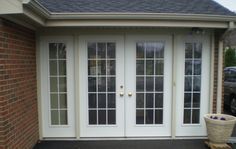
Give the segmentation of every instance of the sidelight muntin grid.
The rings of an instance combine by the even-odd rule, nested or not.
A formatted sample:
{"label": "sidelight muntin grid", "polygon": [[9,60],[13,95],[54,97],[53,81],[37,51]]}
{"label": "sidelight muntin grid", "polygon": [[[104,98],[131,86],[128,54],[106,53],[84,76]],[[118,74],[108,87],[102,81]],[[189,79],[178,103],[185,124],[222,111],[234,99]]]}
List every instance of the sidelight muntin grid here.
{"label": "sidelight muntin grid", "polygon": [[[185,46],[185,78],[184,97],[184,109],[183,120],[183,124],[199,124],[200,122],[200,111],[201,85],[201,79],[202,69],[201,71],[202,65],[202,43],[186,43]],[[187,81],[190,77],[191,81],[190,87],[191,89],[192,90],[186,89],[190,86],[188,85],[190,84],[186,85]],[[190,62],[191,64],[190,70],[187,68],[189,64],[186,64]],[[195,82],[194,83],[195,79],[199,81],[200,81],[199,83]],[[189,102],[188,97],[190,95],[191,100]],[[194,99],[198,101],[198,102],[194,104]],[[189,55],[188,51],[192,53]],[[194,87],[197,87],[197,89],[194,89]],[[195,85],[197,84],[198,86]],[[198,68],[197,66],[198,64]]]}
{"label": "sidelight muntin grid", "polygon": [[[50,95],[49,99],[50,113],[50,122],[52,126],[59,125],[68,125],[68,118],[67,113],[68,115],[67,98],[67,86],[66,63],[67,63],[66,56],[66,49],[65,44],[61,43],[49,43],[49,79]],[[56,79],[56,90],[52,89],[53,87],[53,79]],[[52,50],[55,50],[56,54],[56,55],[53,56]],[[56,96],[56,101],[56,105],[52,105],[55,104],[55,102],[53,96]],[[52,66],[56,64],[56,72],[53,67]],[[63,81],[61,80],[64,79],[64,84],[63,84],[59,84]],[[52,45],[56,49],[51,49]],[[63,97],[64,95],[64,102],[62,102]],[[62,86],[64,85],[64,90]],[[64,91],[60,91],[63,89]],[[63,54],[58,54],[61,53]]]}
{"label": "sidelight muntin grid", "polygon": [[[116,60],[115,55],[116,51],[114,42],[91,42],[89,43],[88,44],[88,124],[91,125],[115,125],[116,123],[116,91],[115,93],[116,87],[116,82],[115,84],[116,76],[116,68],[115,70],[116,64]],[[98,50],[98,45],[104,44],[105,46],[105,57],[99,57]],[[89,81],[90,78],[95,78],[96,82],[95,91],[89,91],[90,82]],[[99,78],[105,78],[105,91],[99,91]],[[101,73],[102,72],[102,68],[99,69],[98,61],[105,61],[105,74],[99,74],[99,72]],[[100,96],[105,95],[105,107],[99,107],[99,94]],[[113,78],[114,83],[113,87],[114,87],[113,91],[109,91],[109,82],[108,78]],[[95,56],[91,57],[89,53],[90,47],[91,45],[95,45]],[[90,107],[90,95],[95,95],[95,107]],[[110,58],[108,55],[108,45],[113,45],[114,51],[113,55],[112,57],[110,52]],[[114,97],[114,103],[113,107],[109,107],[109,101],[110,103],[109,95]],[[91,69],[90,65],[89,65],[91,61],[95,62],[93,65],[93,69],[94,69],[93,73],[89,72]],[[103,119],[105,114],[105,121],[100,121],[101,119],[99,115],[99,111],[101,114],[103,111]],[[114,67],[112,71],[112,65],[111,63],[109,64],[108,62],[112,62],[113,60],[113,65]],[[110,113],[112,116],[108,117]],[[109,74],[108,72],[109,69]],[[113,73],[111,72],[114,71]],[[112,83],[111,81],[110,84]]]}
{"label": "sidelight muntin grid", "polygon": [[[144,125],[163,124],[163,102],[164,78],[164,43],[162,42],[138,42],[136,45],[136,74],[136,124],[139,125]],[[138,91],[137,88],[137,81],[141,76],[144,80],[143,85],[143,91]],[[149,77],[153,79],[153,90],[151,91],[147,91],[147,80],[145,80]],[[142,93],[143,97],[143,108],[137,107],[138,97],[139,93],[141,95]],[[149,67],[147,64],[148,60],[149,62],[153,61],[152,72],[154,74],[147,74],[147,66]],[[138,61],[143,61],[143,73],[142,75],[138,74]],[[154,46],[153,53],[153,57],[151,58],[147,56],[147,49],[148,45],[150,49],[150,47]],[[156,78],[162,78],[161,85],[162,83],[161,87],[162,89],[157,91],[156,86]],[[152,106],[153,107],[147,107],[147,96],[151,94]],[[156,106],[156,99],[158,94],[161,95],[161,106]],[[138,56],[138,46],[139,46],[142,45],[143,49],[143,57]],[[139,122],[138,117],[138,112],[143,112],[143,121]],[[159,67],[157,68],[162,70],[160,74],[156,72],[156,67],[158,61],[160,65],[161,64],[162,64],[160,69]],[[152,116],[152,120],[150,122],[147,118],[148,110]],[[158,52],[158,48],[162,48],[159,52],[161,53],[156,53]],[[159,115],[158,116],[158,117],[155,116]]]}

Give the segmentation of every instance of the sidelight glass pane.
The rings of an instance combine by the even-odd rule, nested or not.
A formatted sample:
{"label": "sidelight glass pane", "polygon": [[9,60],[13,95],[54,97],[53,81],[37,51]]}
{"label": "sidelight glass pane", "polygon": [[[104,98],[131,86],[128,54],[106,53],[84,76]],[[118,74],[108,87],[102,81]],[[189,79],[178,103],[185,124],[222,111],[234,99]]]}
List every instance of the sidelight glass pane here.
{"label": "sidelight glass pane", "polygon": [[98,110],[98,124],[106,124],[106,110]]}
{"label": "sidelight glass pane", "polygon": [[145,115],[146,119],[146,124],[153,124],[154,120],[153,122],[153,111],[155,110],[146,110],[146,117]]}
{"label": "sidelight glass pane", "polygon": [[201,85],[201,77],[199,76],[195,76],[193,82],[193,91],[200,91]]}
{"label": "sidelight glass pane", "polygon": [[193,47],[192,43],[186,43],[185,46],[185,58],[193,58]]}
{"label": "sidelight glass pane", "polygon": [[195,43],[194,46],[194,58],[201,58],[202,56],[202,43]]}
{"label": "sidelight glass pane", "polygon": [[89,108],[96,108],[97,106],[96,94],[93,93],[89,93],[89,101],[88,105],[89,103]]}
{"label": "sidelight glass pane", "polygon": [[66,75],[66,61],[64,60],[59,60],[59,75]]}
{"label": "sidelight glass pane", "polygon": [[89,110],[89,124],[92,125],[97,124],[97,111],[95,110]]}
{"label": "sidelight glass pane", "polygon": [[185,75],[192,75],[192,71],[193,67],[192,64],[192,60],[186,60],[185,63]]}
{"label": "sidelight glass pane", "polygon": [[193,94],[189,93],[185,93],[184,96],[184,107],[187,108],[191,108],[191,100],[192,96],[191,95]]}
{"label": "sidelight glass pane", "polygon": [[60,107],[61,109],[66,108],[67,108],[67,95],[65,94],[60,94]]}
{"label": "sidelight glass pane", "polygon": [[146,93],[146,108],[153,108],[154,106],[154,97],[153,99],[154,94],[152,93]]}
{"label": "sidelight glass pane", "polygon": [[200,93],[193,93],[193,107],[196,108],[200,108]]}
{"label": "sidelight glass pane", "polygon": [[195,60],[194,63],[194,75],[201,75],[201,60]]}
{"label": "sidelight glass pane", "polygon": [[192,118],[192,123],[194,124],[198,124],[200,120],[200,110],[198,109],[193,109]]}
{"label": "sidelight glass pane", "polygon": [[116,94],[114,93],[109,93],[108,96],[108,108],[116,108]]}
{"label": "sidelight glass pane", "polygon": [[115,43],[107,43],[107,57],[110,58],[115,58],[116,56],[116,51],[115,53],[116,46],[115,48]]}
{"label": "sidelight glass pane", "polygon": [[50,92],[58,92],[58,82],[57,77],[50,77]]}
{"label": "sidelight glass pane", "polygon": [[49,43],[49,59],[57,59],[57,44],[55,43]]}
{"label": "sidelight glass pane", "polygon": [[144,75],[144,60],[137,60],[136,63],[136,75]]}
{"label": "sidelight glass pane", "polygon": [[116,111],[114,110],[108,110],[108,124],[116,124]]}
{"label": "sidelight glass pane", "polygon": [[[202,69],[201,71],[202,61],[201,59],[202,55],[202,43],[186,43],[185,46],[185,84],[184,103],[184,119],[183,123],[186,124],[194,124],[199,123],[200,115],[200,106],[201,88],[201,75]],[[198,108],[199,108],[199,109],[195,109]]]}
{"label": "sidelight glass pane", "polygon": [[59,91],[62,92],[66,92],[67,90],[67,88],[66,77],[59,77]]}
{"label": "sidelight glass pane", "polygon": [[164,73],[164,61],[162,60],[156,60],[155,63],[155,67],[156,71],[155,69],[155,75],[163,75]]}
{"label": "sidelight glass pane", "polygon": [[142,93],[136,93],[136,108],[144,108],[144,94]]}
{"label": "sidelight glass pane", "polygon": [[56,94],[51,94],[50,97],[51,103],[50,101],[51,109],[58,109],[58,95]]}
{"label": "sidelight glass pane", "polygon": [[144,124],[144,110],[136,110],[136,124]]}
{"label": "sidelight glass pane", "polygon": [[97,57],[100,58],[106,58],[106,43],[97,43]]}
{"label": "sidelight glass pane", "polygon": [[60,43],[59,45],[58,43],[58,55],[59,59],[66,59],[66,45],[64,43]]}
{"label": "sidelight glass pane", "polygon": [[51,124],[54,125],[59,125],[59,114],[58,110],[51,110]]}
{"label": "sidelight glass pane", "polygon": [[146,75],[154,75],[154,60],[147,60],[146,63]]}
{"label": "sidelight glass pane", "polygon": [[115,75],[116,71],[115,73],[116,67],[116,61],[114,60],[107,60],[107,75]]}
{"label": "sidelight glass pane", "polygon": [[185,91],[192,91],[192,77],[185,77]]}
{"label": "sidelight glass pane", "polygon": [[191,123],[191,109],[184,109],[184,124],[188,124]]}
{"label": "sidelight glass pane", "polygon": [[163,124],[163,110],[155,110],[155,124]]}
{"label": "sidelight glass pane", "polygon": [[88,58],[95,59],[96,57],[96,43],[88,43]]}
{"label": "sidelight glass pane", "polygon": [[55,60],[50,60],[50,65],[49,63],[50,67],[50,75],[53,76],[57,75],[57,61]]}
{"label": "sidelight glass pane", "polygon": [[139,58],[144,58],[144,49],[145,51],[144,43],[137,43],[136,46],[136,57]]}
{"label": "sidelight glass pane", "polygon": [[63,125],[67,125],[68,124],[67,115],[67,110],[60,110],[60,124]]}

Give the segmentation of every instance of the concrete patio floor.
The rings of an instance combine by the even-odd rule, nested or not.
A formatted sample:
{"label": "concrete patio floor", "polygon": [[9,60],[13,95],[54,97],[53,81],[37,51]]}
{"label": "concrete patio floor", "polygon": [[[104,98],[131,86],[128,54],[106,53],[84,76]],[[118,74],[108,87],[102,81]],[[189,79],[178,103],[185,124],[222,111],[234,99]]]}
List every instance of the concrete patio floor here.
{"label": "concrete patio floor", "polygon": [[159,149],[205,149],[209,148],[205,146],[204,142],[205,140],[197,139],[199,140],[115,140],[103,141],[105,140],[95,141],[43,141],[37,144],[34,148],[35,149]]}

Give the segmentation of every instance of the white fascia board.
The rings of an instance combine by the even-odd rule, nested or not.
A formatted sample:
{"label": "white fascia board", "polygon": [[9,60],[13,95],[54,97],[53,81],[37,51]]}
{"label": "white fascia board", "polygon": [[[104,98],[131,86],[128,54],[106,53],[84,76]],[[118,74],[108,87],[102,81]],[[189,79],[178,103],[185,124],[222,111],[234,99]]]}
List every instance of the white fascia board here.
{"label": "white fascia board", "polygon": [[23,13],[23,10],[22,1],[18,0],[0,0],[0,15],[11,14],[16,14]]}
{"label": "white fascia board", "polygon": [[37,14],[37,13],[26,7],[24,7],[23,10],[24,15],[25,15],[35,22],[42,26],[46,25],[45,24],[45,18]]}
{"label": "white fascia board", "polygon": [[159,20],[47,20],[45,24],[45,26],[50,27],[95,27],[185,27],[189,28],[193,27],[212,28],[224,28],[222,29],[228,28],[228,22],[221,22],[193,21],[177,21]]}
{"label": "white fascia board", "polygon": [[50,15],[48,19],[142,19],[146,20],[149,19],[168,20],[185,20],[192,21],[190,20],[209,21],[236,21],[236,16],[232,16],[216,15],[195,14],[181,14],[175,13],[171,14],[165,13],[50,13]]}

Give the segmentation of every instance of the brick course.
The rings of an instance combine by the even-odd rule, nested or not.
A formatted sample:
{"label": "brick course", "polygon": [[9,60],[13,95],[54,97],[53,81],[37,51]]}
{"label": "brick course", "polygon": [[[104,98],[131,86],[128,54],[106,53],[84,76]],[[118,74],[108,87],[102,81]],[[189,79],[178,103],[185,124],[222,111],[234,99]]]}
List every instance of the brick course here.
{"label": "brick course", "polygon": [[37,103],[36,68],[36,56],[35,35],[34,31],[28,29],[21,26],[5,20],[0,18],[0,149],[31,149],[38,139],[38,122]]}

